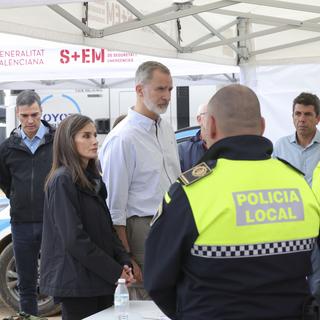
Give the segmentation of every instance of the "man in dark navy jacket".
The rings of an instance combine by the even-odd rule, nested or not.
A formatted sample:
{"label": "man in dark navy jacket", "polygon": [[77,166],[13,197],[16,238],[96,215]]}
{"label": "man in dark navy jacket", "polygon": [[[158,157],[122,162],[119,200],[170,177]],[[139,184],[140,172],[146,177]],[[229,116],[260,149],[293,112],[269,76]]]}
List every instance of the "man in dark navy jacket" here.
{"label": "man in dark navy jacket", "polygon": [[10,200],[11,227],[14,253],[18,277],[18,285],[20,297],[20,310],[33,315],[38,314],[37,301],[38,260],[42,235],[43,206],[44,198],[44,183],[52,163],[52,146],[54,130],[46,121],[41,120],[42,112],[40,96],[32,90],[21,91],[16,100],[16,116],[21,123],[0,146],[0,187]]}
{"label": "man in dark navy jacket", "polygon": [[181,169],[182,173],[187,170],[196,165],[205,153],[207,149],[205,138],[205,133],[204,129],[203,124],[204,117],[207,112],[207,104],[201,104],[198,109],[197,114],[197,121],[200,126],[200,130],[196,134],[196,135],[192,137],[187,141],[183,142],[178,145],[178,149]]}

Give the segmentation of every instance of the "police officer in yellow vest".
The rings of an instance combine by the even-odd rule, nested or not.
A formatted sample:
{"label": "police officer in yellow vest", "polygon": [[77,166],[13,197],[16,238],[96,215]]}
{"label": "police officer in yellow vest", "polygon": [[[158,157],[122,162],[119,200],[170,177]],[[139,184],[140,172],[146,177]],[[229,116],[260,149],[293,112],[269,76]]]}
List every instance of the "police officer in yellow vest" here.
{"label": "police officer in yellow vest", "polygon": [[164,313],[172,319],[195,320],[289,320],[314,319],[309,303],[310,296],[306,278],[311,272],[310,254],[318,234],[320,209],[313,193],[300,172],[285,163],[271,157],[272,143],[262,136],[264,129],[264,120],[261,116],[259,102],[254,92],[243,85],[231,85],[220,90],[210,99],[206,121],[207,141],[210,148],[201,163],[181,175],[178,182],[171,186],[153,223],[146,244],[145,267],[145,287],[152,298]]}

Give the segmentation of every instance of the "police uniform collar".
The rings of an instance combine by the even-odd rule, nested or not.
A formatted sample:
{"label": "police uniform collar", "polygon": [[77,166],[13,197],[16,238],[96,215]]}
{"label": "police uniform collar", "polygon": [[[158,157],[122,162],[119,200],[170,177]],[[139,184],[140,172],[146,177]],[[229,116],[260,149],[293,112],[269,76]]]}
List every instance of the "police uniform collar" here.
{"label": "police uniform collar", "polygon": [[208,161],[214,159],[222,158],[236,160],[263,160],[271,158],[271,155],[273,151],[273,146],[271,141],[264,137],[255,135],[243,135],[237,136],[229,137],[222,139],[212,145],[204,156],[199,162]]}

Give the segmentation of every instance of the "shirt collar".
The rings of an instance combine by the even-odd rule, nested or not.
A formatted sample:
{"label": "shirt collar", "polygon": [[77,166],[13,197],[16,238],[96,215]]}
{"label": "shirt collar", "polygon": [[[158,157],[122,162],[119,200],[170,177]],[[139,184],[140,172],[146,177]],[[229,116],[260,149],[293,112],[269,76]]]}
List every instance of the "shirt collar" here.
{"label": "shirt collar", "polygon": [[289,142],[292,143],[297,143],[296,137],[296,133],[295,133],[289,136]]}
{"label": "shirt collar", "polygon": [[47,132],[47,128],[44,126],[42,122],[40,122],[40,125],[38,130],[34,137],[31,139],[26,135],[22,128],[20,128],[21,136],[23,140],[27,139],[32,140],[36,138],[40,140],[42,139]]}
{"label": "shirt collar", "polygon": [[140,125],[145,129],[148,131],[150,131],[155,123],[155,122],[159,125],[161,121],[161,117],[159,115],[159,117],[156,121],[148,117],[147,117],[140,113],[132,109],[135,107],[130,107],[128,111],[128,116],[129,120],[133,120],[134,123],[138,123]]}
{"label": "shirt collar", "polygon": [[[315,143],[320,143],[320,131],[318,130],[317,129],[315,135],[309,145],[311,145]],[[298,144],[298,142],[296,136],[296,131],[293,135],[289,136],[289,139],[290,143],[294,143]]]}
{"label": "shirt collar", "polygon": [[319,130],[316,130],[316,133],[312,141],[312,143],[317,142],[315,143],[320,143],[320,134]]}

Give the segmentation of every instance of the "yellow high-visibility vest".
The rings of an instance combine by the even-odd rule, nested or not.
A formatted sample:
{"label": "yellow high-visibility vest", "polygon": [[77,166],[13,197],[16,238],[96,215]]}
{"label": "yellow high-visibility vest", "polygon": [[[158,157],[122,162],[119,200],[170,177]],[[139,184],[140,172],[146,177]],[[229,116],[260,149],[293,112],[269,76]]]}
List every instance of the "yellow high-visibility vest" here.
{"label": "yellow high-visibility vest", "polygon": [[227,246],[249,244],[255,244],[317,238],[319,231],[319,223],[320,207],[314,194],[302,175],[298,173],[291,167],[276,159],[253,161],[247,161],[219,159],[215,167],[209,175],[192,184],[183,186],[192,210],[199,235],[195,243],[196,245]]}

